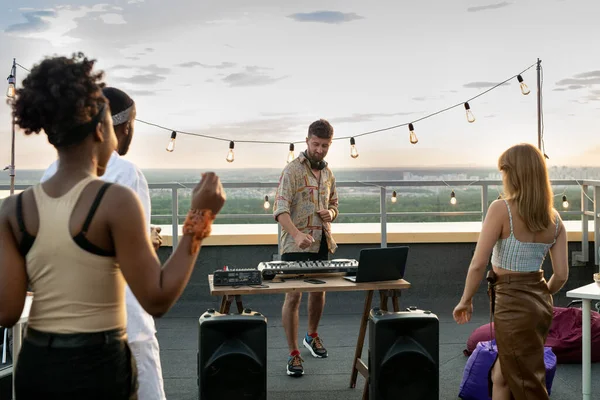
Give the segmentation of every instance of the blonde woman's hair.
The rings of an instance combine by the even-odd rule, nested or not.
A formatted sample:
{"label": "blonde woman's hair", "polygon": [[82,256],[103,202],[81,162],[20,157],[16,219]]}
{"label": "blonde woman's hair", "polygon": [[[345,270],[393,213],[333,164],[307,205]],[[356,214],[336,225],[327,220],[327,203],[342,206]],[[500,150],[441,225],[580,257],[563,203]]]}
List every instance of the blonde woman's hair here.
{"label": "blonde woman's hair", "polygon": [[504,196],[515,201],[520,215],[530,232],[537,232],[547,229],[550,224],[554,222],[553,193],[548,174],[544,157],[540,151],[532,145],[524,143],[510,147],[498,159],[498,169],[504,173],[503,181],[504,185]]}

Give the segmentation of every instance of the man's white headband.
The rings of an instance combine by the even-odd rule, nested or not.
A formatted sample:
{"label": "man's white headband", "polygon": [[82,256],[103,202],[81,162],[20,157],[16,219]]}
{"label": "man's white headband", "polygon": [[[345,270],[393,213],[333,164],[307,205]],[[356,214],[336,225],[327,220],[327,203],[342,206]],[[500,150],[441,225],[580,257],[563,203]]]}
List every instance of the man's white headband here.
{"label": "man's white headband", "polygon": [[123,111],[116,114],[112,116],[113,126],[116,126],[124,123],[128,121],[130,117],[133,107],[133,105]]}

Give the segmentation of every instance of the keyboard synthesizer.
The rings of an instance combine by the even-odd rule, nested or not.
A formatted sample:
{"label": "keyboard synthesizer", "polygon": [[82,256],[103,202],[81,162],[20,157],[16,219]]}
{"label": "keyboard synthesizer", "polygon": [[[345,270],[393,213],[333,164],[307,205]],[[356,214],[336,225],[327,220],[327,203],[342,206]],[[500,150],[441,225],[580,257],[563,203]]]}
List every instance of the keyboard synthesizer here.
{"label": "keyboard synthesizer", "polygon": [[358,267],[358,261],[353,259],[337,259],[329,261],[325,260],[321,261],[271,261],[259,263],[257,269],[262,272],[262,280],[271,280],[277,277],[284,278],[299,277],[318,274],[328,274],[355,275]]}

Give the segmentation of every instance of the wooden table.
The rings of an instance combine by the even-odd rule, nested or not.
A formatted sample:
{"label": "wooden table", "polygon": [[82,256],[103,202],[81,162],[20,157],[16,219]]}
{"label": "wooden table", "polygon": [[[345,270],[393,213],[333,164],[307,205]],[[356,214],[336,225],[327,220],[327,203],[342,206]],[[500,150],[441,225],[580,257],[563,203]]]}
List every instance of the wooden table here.
{"label": "wooden table", "polygon": [[597,283],[593,283],[568,291],[565,295],[570,298],[577,298],[582,300],[582,392],[584,400],[591,400],[592,396],[591,391],[591,300],[600,300],[600,287]]}
{"label": "wooden table", "polygon": [[392,299],[393,311],[399,311],[399,298],[402,290],[410,288],[410,283],[404,280],[385,281],[364,283],[355,283],[347,280],[340,276],[314,276],[326,282],[325,284],[315,284],[304,282],[304,278],[267,281],[263,281],[263,285],[241,286],[213,286],[213,275],[209,275],[208,278],[211,295],[222,296],[220,308],[220,313],[229,313],[231,302],[235,299],[238,312],[243,312],[242,295],[271,294],[279,294],[295,292],[331,292],[362,291],[366,292],[365,300],[353,363],[350,382],[350,387],[355,389],[358,372],[366,379],[363,393],[363,399],[368,399],[369,374],[367,365],[361,359],[369,315],[374,291],[379,291],[380,297],[380,310],[387,311],[388,299]]}

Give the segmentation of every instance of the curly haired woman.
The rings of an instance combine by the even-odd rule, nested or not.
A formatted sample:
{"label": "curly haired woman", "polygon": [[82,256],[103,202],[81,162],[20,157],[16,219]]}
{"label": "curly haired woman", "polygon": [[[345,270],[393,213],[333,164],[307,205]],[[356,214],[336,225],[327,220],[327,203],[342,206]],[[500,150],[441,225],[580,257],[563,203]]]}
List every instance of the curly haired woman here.
{"label": "curly haired woman", "polygon": [[[491,254],[492,269],[488,274],[498,356],[490,372],[491,395],[494,400],[513,399],[519,400],[532,399],[549,399],[545,383],[544,345],[549,331],[553,315],[553,294],[557,293],[568,279],[567,234],[558,212],[553,208],[553,194],[542,153],[531,144],[519,144],[508,149],[498,159],[498,168],[502,173],[505,198],[494,202],[490,205],[467,276],[464,293],[453,313],[456,323],[463,324],[470,320],[473,309],[472,300],[482,279]],[[549,252],[551,256],[553,273],[549,281],[545,280],[542,265]]]}
{"label": "curly haired woman", "polygon": [[11,326],[17,322],[23,309],[28,283],[35,292],[27,329],[15,370],[16,395],[19,400],[55,398],[66,399],[136,399],[136,365],[126,342],[125,280],[144,309],[155,317],[163,316],[177,300],[188,283],[203,238],[210,234],[211,223],[224,204],[225,195],[218,177],[213,173],[205,173],[195,189],[182,240],[167,262],[162,267],[148,236],[141,205],[134,192],[117,184],[104,183],[100,178],[117,143],[106,98],[102,94],[102,73],[93,72],[94,61],[79,54],[70,58],[60,57],[49,58],[36,65],[24,81],[13,105],[13,116],[26,134],[45,132],[49,142],[57,149],[60,162],[58,170],[52,178],[4,201],[0,210],[0,325]]}

